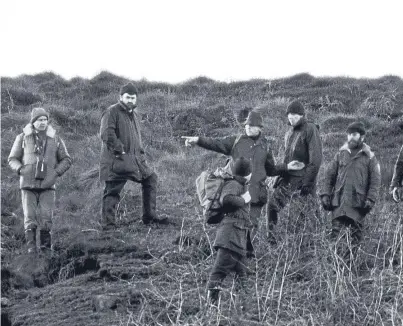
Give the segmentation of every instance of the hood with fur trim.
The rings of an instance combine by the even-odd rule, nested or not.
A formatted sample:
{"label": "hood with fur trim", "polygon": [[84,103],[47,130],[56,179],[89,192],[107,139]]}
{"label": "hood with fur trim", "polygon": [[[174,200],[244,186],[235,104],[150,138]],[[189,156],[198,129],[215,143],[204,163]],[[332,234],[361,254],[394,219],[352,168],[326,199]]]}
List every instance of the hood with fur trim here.
{"label": "hood with fur trim", "polygon": [[[365,143],[363,143],[363,147],[357,154],[361,152],[365,153],[371,160],[375,155],[373,151],[372,152],[370,146],[369,146]],[[345,143],[340,149],[340,151],[347,151],[351,153],[351,152],[348,146],[348,143]]]}
{"label": "hood with fur trim", "polygon": [[[27,124],[23,129],[24,136],[28,136],[32,134],[33,134],[34,130],[34,126],[33,128],[32,124]],[[50,125],[48,125],[46,131],[46,135],[51,138],[54,138],[56,134],[56,130]]]}

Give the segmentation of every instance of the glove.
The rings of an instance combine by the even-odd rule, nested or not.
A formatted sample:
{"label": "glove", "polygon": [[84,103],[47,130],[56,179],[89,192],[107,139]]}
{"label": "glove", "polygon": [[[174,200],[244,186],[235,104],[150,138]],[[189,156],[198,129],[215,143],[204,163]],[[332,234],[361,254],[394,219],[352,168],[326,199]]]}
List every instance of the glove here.
{"label": "glove", "polygon": [[332,211],[332,208],[330,198],[328,195],[324,195],[321,197],[321,201],[323,208],[327,211]]}
{"label": "glove", "polygon": [[365,213],[366,214],[367,214],[371,211],[375,204],[372,200],[368,199],[366,199],[363,209]]}
{"label": "glove", "polygon": [[127,153],[123,152],[120,152],[122,153],[115,153],[115,157],[118,159],[123,160],[123,157],[121,157]]}
{"label": "glove", "polygon": [[303,196],[307,196],[312,193],[312,187],[305,185],[303,185],[300,190],[300,194]]}

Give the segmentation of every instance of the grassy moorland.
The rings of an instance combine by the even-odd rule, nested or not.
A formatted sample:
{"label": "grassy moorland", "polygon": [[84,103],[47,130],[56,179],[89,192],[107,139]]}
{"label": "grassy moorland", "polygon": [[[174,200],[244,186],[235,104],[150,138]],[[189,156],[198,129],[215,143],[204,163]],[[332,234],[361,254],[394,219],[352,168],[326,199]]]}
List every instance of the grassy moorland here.
{"label": "grassy moorland", "polygon": [[[115,232],[100,233],[99,216],[102,188],[98,181],[98,160],[100,149],[98,131],[102,110],[116,102],[119,87],[128,80],[103,71],[92,79],[75,78],[66,80],[52,73],[1,79],[1,220],[2,296],[9,300],[3,304],[2,323],[16,325],[308,325],[403,325],[403,232],[401,223],[403,208],[391,202],[387,191],[398,150],[403,142],[403,79],[388,75],[378,79],[316,78],[305,73],[282,79],[221,83],[202,77],[176,85],[134,80],[140,92],[138,105],[143,116],[142,125],[143,137],[150,163],[159,176],[158,208],[160,214],[167,215],[172,223],[167,226],[143,226],[140,219],[141,191],[137,184],[127,184],[118,209],[119,227]],[[235,118],[239,110],[247,106],[257,108],[264,116],[265,132],[270,139],[276,159],[281,160],[284,133],[288,129],[284,113],[287,103],[298,98],[306,105],[309,118],[320,124],[324,150],[324,161],[320,174],[320,185],[324,170],[337,149],[344,143],[346,125],[359,117],[368,127],[367,143],[372,147],[381,163],[383,183],[379,201],[367,219],[363,243],[353,264],[346,264],[328,240],[329,216],[322,212],[319,217],[312,213],[298,233],[292,231],[296,214],[293,205],[281,212],[278,230],[281,240],[275,249],[267,244],[263,220],[256,247],[257,259],[249,261],[250,275],[246,289],[235,292],[230,277],[226,281],[219,309],[212,309],[206,305],[206,281],[214,259],[211,247],[214,239],[214,228],[204,225],[195,193],[194,180],[202,170],[224,164],[225,158],[221,155],[196,148],[184,148],[180,135],[202,135],[221,136],[239,132],[240,127]],[[33,259],[25,254],[23,228],[18,179],[7,167],[7,157],[15,137],[29,120],[30,109],[42,105],[51,112],[51,122],[65,140],[74,161],[73,167],[59,180],[53,237],[57,245],[55,256]]]}

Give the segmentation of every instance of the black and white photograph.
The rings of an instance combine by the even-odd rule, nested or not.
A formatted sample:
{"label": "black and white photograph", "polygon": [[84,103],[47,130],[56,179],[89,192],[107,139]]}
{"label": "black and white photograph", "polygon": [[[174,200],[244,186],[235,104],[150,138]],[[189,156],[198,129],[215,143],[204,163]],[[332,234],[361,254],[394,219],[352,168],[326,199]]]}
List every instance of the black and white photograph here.
{"label": "black and white photograph", "polygon": [[0,2],[1,183],[1,326],[403,326],[403,3],[397,0],[371,1],[267,0],[235,1],[135,0],[94,1],[9,0]]}

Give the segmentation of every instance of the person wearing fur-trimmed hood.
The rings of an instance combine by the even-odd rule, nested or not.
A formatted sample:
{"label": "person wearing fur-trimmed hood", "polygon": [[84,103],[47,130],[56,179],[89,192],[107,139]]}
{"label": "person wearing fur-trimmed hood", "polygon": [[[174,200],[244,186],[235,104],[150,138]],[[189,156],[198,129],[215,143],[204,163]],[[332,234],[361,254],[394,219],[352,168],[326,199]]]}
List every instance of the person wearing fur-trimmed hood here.
{"label": "person wearing fur-trimmed hood", "polygon": [[320,196],[322,204],[325,210],[332,212],[332,239],[336,239],[342,230],[347,228],[351,233],[352,241],[355,246],[360,242],[362,235],[362,229],[365,217],[373,208],[378,198],[381,184],[381,179],[380,166],[374,153],[371,149],[364,141],[366,131],[363,122],[354,122],[347,127],[347,141],[336,154],[329,166],[325,174],[324,186]]}
{"label": "person wearing fur-trimmed hood", "polygon": [[49,113],[42,108],[34,108],[31,113],[31,118],[30,123],[25,126],[22,133],[17,136],[12,147],[8,160],[11,169],[20,176],[20,185],[24,218],[24,223],[25,235],[29,253],[36,253],[36,236],[37,230],[39,227],[40,241],[40,246],[43,251],[51,248],[51,231],[53,215],[53,211],[55,206],[55,186],[57,178],[61,176],[70,168],[72,161],[64,142],[53,127],[49,123]]}

